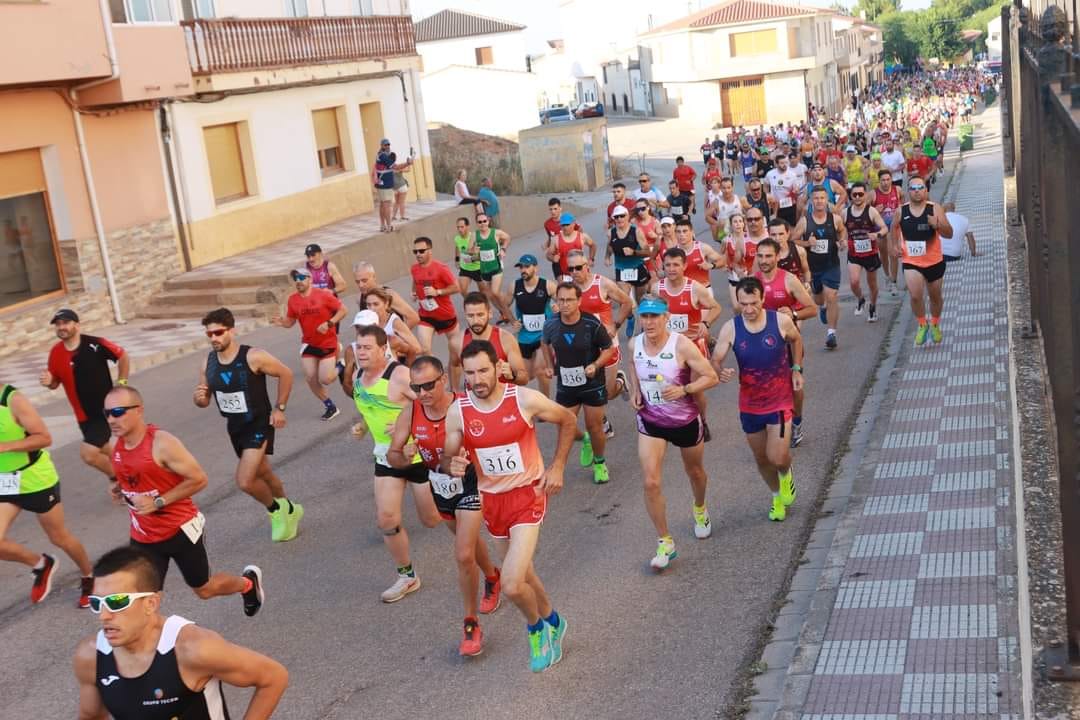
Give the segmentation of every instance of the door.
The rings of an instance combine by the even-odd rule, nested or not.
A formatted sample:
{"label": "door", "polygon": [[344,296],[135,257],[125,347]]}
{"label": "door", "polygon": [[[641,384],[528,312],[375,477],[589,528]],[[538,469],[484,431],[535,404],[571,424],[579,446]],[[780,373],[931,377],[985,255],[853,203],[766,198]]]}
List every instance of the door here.
{"label": "door", "polygon": [[764,124],[766,120],[764,85],[762,77],[720,82],[722,115],[722,124],[727,127],[742,125],[747,126]]}

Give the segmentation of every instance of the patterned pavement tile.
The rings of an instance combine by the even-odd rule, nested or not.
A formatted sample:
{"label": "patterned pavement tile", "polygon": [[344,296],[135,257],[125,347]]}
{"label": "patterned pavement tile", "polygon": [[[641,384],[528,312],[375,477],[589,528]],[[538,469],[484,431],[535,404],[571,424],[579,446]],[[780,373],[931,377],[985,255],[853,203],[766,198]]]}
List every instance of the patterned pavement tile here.
{"label": "patterned pavement tile", "polygon": [[910,635],[911,607],[882,607],[867,609],[835,609],[828,625],[827,634],[831,640],[908,640]]}
{"label": "patterned pavement tile", "polygon": [[941,717],[945,715],[998,713],[998,700],[996,693],[999,678],[996,674],[982,673],[914,673],[904,675],[899,709],[903,713],[926,713]]}
{"label": "patterned pavement tile", "polygon": [[997,673],[1002,666],[1000,659],[999,638],[992,638],[909,640],[906,660],[908,672],[953,673]]}
{"label": "patterned pavement tile", "polygon": [[996,605],[941,605],[939,606],[917,606],[913,609],[911,629],[911,639],[990,638],[996,638],[998,634],[997,611]]}

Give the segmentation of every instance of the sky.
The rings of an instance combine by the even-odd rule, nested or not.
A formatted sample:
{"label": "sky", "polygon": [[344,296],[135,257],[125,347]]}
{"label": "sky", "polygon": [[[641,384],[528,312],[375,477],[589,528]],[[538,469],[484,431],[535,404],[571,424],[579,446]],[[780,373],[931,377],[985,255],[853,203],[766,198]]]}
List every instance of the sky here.
{"label": "sky", "polygon": [[[548,51],[547,40],[561,37],[558,13],[558,0],[528,0],[508,3],[504,0],[411,0],[411,7],[414,19],[418,20],[448,8],[462,10],[527,25],[525,32],[528,53],[539,54]],[[685,0],[688,14],[721,2],[723,0]],[[902,9],[913,10],[929,7],[930,0],[902,0]],[[786,0],[787,3],[827,7],[832,4],[833,0]],[[667,7],[682,7],[683,3],[676,0]],[[594,2],[609,4],[611,0],[590,0]],[[849,5],[854,4],[852,0],[841,0]]]}

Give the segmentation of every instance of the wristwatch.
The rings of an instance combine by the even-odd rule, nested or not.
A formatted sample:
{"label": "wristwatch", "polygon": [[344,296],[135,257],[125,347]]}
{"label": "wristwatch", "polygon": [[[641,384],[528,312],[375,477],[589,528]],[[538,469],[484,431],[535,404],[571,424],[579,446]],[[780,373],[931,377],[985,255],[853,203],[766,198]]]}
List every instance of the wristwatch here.
{"label": "wristwatch", "polygon": [[276,407],[277,410],[284,413],[286,410],[286,405],[283,403],[279,403]]}
{"label": "wristwatch", "polygon": [[797,364],[792,364],[791,367],[792,372],[793,372],[797,371],[801,373],[802,369],[801,365]]}
{"label": "wristwatch", "polygon": [[166,505],[166,501],[165,501],[164,497],[160,495],[154,498],[153,503],[156,509],[159,510],[163,509]]}

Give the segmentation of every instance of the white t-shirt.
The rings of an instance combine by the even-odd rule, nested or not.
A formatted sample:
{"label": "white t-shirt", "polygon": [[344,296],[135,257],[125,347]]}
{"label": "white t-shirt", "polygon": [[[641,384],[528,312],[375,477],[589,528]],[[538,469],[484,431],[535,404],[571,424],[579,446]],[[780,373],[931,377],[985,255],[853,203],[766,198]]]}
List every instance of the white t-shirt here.
{"label": "white t-shirt", "polygon": [[792,207],[801,188],[797,175],[790,167],[782,173],[778,168],[774,168],[765,175],[765,180],[770,192],[776,199],[781,208]]}
{"label": "white t-shirt", "polygon": [[635,202],[644,198],[654,203],[659,203],[666,200],[665,195],[658,189],[654,187],[647,191],[642,191],[640,187],[633,190],[630,194],[631,197]]}
{"label": "white t-shirt", "polygon": [[965,238],[970,226],[970,220],[959,213],[949,212],[945,214],[953,230],[953,234],[951,238],[940,237],[942,254],[954,257],[962,257],[966,242]]}
{"label": "white t-shirt", "polygon": [[460,201],[470,196],[469,190],[465,181],[458,180],[455,184],[455,188],[454,193],[456,198]]}
{"label": "white t-shirt", "polygon": [[883,167],[887,168],[894,175],[894,180],[901,177],[906,165],[906,161],[903,153],[895,148],[893,151],[883,153],[881,158]]}

